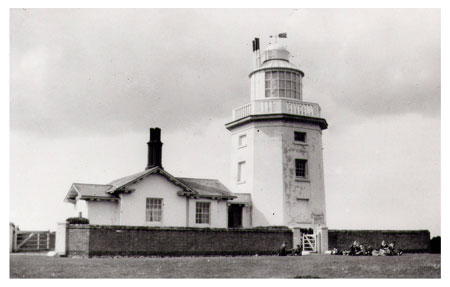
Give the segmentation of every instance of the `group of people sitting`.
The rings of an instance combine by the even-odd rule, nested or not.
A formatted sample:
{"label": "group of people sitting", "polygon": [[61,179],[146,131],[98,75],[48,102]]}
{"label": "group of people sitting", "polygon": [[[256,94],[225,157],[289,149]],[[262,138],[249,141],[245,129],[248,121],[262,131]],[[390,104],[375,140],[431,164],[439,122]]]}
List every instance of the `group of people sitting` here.
{"label": "group of people sitting", "polygon": [[379,249],[373,249],[370,245],[366,245],[362,244],[355,240],[348,250],[341,251],[335,248],[331,251],[331,254],[338,255],[361,256],[389,256],[398,255],[398,256],[402,255],[403,251],[396,246],[396,242],[394,241],[388,244],[383,240]]}
{"label": "group of people sitting", "polygon": [[290,255],[297,256],[301,256],[302,254],[303,249],[301,245],[299,243],[296,248],[292,249],[288,249],[287,246],[287,242],[283,242],[283,243],[280,247],[278,254],[280,256],[286,256]]}

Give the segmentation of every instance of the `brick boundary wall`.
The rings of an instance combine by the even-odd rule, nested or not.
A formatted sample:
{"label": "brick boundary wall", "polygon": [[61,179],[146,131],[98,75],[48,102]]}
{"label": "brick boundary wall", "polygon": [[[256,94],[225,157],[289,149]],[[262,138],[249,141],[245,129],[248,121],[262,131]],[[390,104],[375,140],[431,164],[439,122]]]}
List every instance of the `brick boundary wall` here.
{"label": "brick boundary wall", "polygon": [[405,252],[412,253],[418,253],[429,252],[430,248],[430,232],[427,230],[328,230],[328,242],[330,251],[334,248],[341,250],[347,250],[355,240],[359,241],[360,243],[371,246],[377,250],[380,246],[383,239],[387,244],[395,240],[397,246]]}
{"label": "brick boundary wall", "polygon": [[66,231],[67,236],[66,240],[67,256],[101,256],[105,255],[110,256],[118,255],[125,256],[156,256],[160,255],[173,256],[198,255],[251,255],[276,254],[279,247],[284,241],[288,241],[288,248],[292,248],[292,231],[287,228],[255,228],[237,229],[215,228],[182,228],[168,227],[164,228],[152,227],[128,226],[82,225],[68,225]]}

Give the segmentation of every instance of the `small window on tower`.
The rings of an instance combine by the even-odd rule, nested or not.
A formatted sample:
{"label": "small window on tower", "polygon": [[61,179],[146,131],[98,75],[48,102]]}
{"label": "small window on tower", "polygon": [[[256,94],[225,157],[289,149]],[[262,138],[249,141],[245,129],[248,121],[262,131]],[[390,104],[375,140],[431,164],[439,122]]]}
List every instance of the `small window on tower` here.
{"label": "small window on tower", "polygon": [[238,141],[238,147],[243,147],[247,146],[247,139],[246,134],[242,134],[244,135],[240,135]]}
{"label": "small window on tower", "polygon": [[244,183],[245,181],[245,161],[241,161],[243,162],[238,162],[238,167],[237,182],[240,183]]}
{"label": "small window on tower", "polygon": [[295,171],[296,177],[300,177],[305,178],[307,177],[307,160],[301,159],[295,159]]}
{"label": "small window on tower", "polygon": [[304,132],[294,132],[294,140],[297,142],[306,142],[306,133]]}

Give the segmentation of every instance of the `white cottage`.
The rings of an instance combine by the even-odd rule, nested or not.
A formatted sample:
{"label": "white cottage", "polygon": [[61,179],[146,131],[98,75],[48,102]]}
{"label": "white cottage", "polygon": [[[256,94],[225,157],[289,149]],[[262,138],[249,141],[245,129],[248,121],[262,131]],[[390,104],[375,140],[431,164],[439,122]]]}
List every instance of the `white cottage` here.
{"label": "white cottage", "polygon": [[234,194],[230,191],[219,181],[215,179],[181,178],[176,177],[165,171],[161,164],[162,143],[160,139],[160,128],[150,129],[150,140],[148,144],[148,165],[144,171],[112,181],[108,184],[95,184],[73,183],[68,192],[65,201],[73,204],[76,212],[89,219],[91,224],[110,225],[153,226],[198,227],[234,228],[251,226],[250,210],[251,206],[250,196],[246,194]]}

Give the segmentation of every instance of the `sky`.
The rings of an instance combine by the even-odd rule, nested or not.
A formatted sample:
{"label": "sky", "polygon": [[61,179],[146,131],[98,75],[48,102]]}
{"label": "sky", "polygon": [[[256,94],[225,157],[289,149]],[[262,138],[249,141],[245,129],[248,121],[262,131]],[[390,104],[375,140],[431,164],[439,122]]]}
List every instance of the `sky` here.
{"label": "sky", "polygon": [[183,177],[217,178],[229,187],[231,135],[224,125],[231,121],[231,110],[250,101],[248,73],[252,70],[252,39],[260,37],[262,49],[269,43],[270,35],[286,32],[288,36],[285,42],[292,56],[292,62],[305,72],[303,83],[303,100],[320,104],[329,126],[323,133],[327,224],[330,229],[427,229],[434,235],[441,235],[441,131],[441,48],[440,11],[436,9],[258,9],[242,10],[172,9],[168,10],[150,9],[12,9],[10,13],[10,220],[24,230],[54,230],[57,223],[72,215],[72,207],[63,200],[73,182],[105,184],[115,179],[143,170],[146,166],[148,129],[156,126],[162,128],[163,166],[173,175]]}

